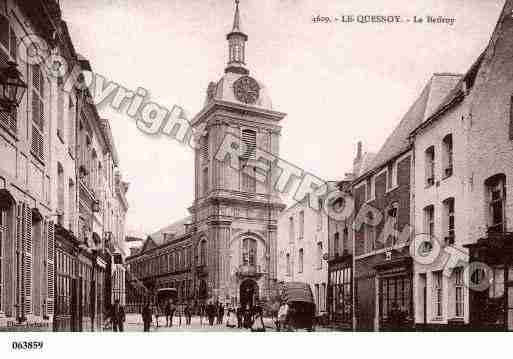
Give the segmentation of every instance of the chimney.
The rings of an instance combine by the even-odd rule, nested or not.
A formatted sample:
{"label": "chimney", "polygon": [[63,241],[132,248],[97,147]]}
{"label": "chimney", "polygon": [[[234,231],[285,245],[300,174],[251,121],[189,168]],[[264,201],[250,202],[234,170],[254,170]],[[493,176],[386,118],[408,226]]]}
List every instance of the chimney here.
{"label": "chimney", "polygon": [[352,172],[355,177],[358,177],[360,170],[362,162],[362,142],[360,141],[358,141],[357,146],[357,151],[356,156],[353,161],[353,170]]}

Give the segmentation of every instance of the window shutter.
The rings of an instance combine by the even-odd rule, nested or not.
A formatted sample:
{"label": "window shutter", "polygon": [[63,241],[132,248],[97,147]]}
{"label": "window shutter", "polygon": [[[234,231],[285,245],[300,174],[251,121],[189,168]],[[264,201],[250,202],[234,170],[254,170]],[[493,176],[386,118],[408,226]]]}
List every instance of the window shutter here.
{"label": "window shutter", "polygon": [[512,140],[513,140],[513,94],[510,99],[510,114],[509,131],[509,139]]}
{"label": "window shutter", "polygon": [[18,42],[15,34],[12,28],[10,28],[9,36],[10,48],[10,54],[13,60],[16,62],[17,58],[17,48]]}
{"label": "window shutter", "polygon": [[243,130],[242,133],[242,139],[246,146],[246,150],[245,154],[243,154],[242,158],[253,158],[257,155],[255,154],[256,144],[256,132],[252,130]]}
{"label": "window shutter", "polygon": [[54,236],[54,222],[50,220],[47,224],[47,307],[47,315],[52,316],[54,313],[54,275],[55,277],[54,268],[55,239]]}
{"label": "window shutter", "polygon": [[23,248],[24,252],[24,271],[25,269],[24,278],[25,300],[25,314],[32,314],[32,247],[32,211],[28,205],[24,205],[23,217],[24,225],[24,244]]}

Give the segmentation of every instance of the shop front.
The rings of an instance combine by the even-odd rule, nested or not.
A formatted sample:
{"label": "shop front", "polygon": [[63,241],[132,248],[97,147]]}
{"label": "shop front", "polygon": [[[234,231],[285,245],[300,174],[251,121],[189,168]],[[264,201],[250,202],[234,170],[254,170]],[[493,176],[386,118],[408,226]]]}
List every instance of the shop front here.
{"label": "shop front", "polygon": [[412,259],[409,256],[396,259],[388,259],[376,265],[375,268],[377,273],[379,310],[379,327],[380,331],[396,331],[411,330],[413,327],[413,302],[412,297],[413,291],[412,287],[413,275]]}
{"label": "shop front", "polygon": [[329,262],[328,273],[328,291],[327,295],[329,323],[338,329],[352,330],[353,326],[353,286],[352,255],[346,256],[338,257]]}
{"label": "shop front", "polygon": [[469,283],[472,286],[469,291],[469,319],[471,330],[486,331],[513,331],[513,233],[489,233],[487,237],[479,240],[474,244],[465,246],[469,249],[470,258]]}

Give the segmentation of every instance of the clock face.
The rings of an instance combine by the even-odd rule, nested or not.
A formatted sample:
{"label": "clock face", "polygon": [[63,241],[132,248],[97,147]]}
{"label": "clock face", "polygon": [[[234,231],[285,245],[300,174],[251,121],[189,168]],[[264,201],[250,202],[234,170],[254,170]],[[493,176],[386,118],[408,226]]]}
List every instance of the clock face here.
{"label": "clock face", "polygon": [[259,97],[259,92],[260,88],[257,82],[252,78],[248,76],[244,76],[235,81],[236,82],[233,84],[235,97],[240,101],[247,104],[255,104]]}

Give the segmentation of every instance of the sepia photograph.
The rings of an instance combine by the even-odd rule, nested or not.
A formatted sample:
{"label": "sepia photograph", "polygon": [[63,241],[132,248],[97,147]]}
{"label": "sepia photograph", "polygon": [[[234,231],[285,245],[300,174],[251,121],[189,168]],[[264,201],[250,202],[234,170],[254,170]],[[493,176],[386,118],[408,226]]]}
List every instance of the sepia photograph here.
{"label": "sepia photograph", "polygon": [[461,341],[485,333],[499,339],[513,328],[513,0],[322,0],[0,0],[0,346],[9,353],[26,352],[50,356],[47,346],[107,343],[130,346],[171,341],[177,346],[211,342],[230,343],[231,338],[242,338],[227,357],[249,350],[252,355],[266,355],[248,348],[266,343],[307,343],[358,340],[384,331],[387,344],[413,332],[420,344],[438,331]]}

